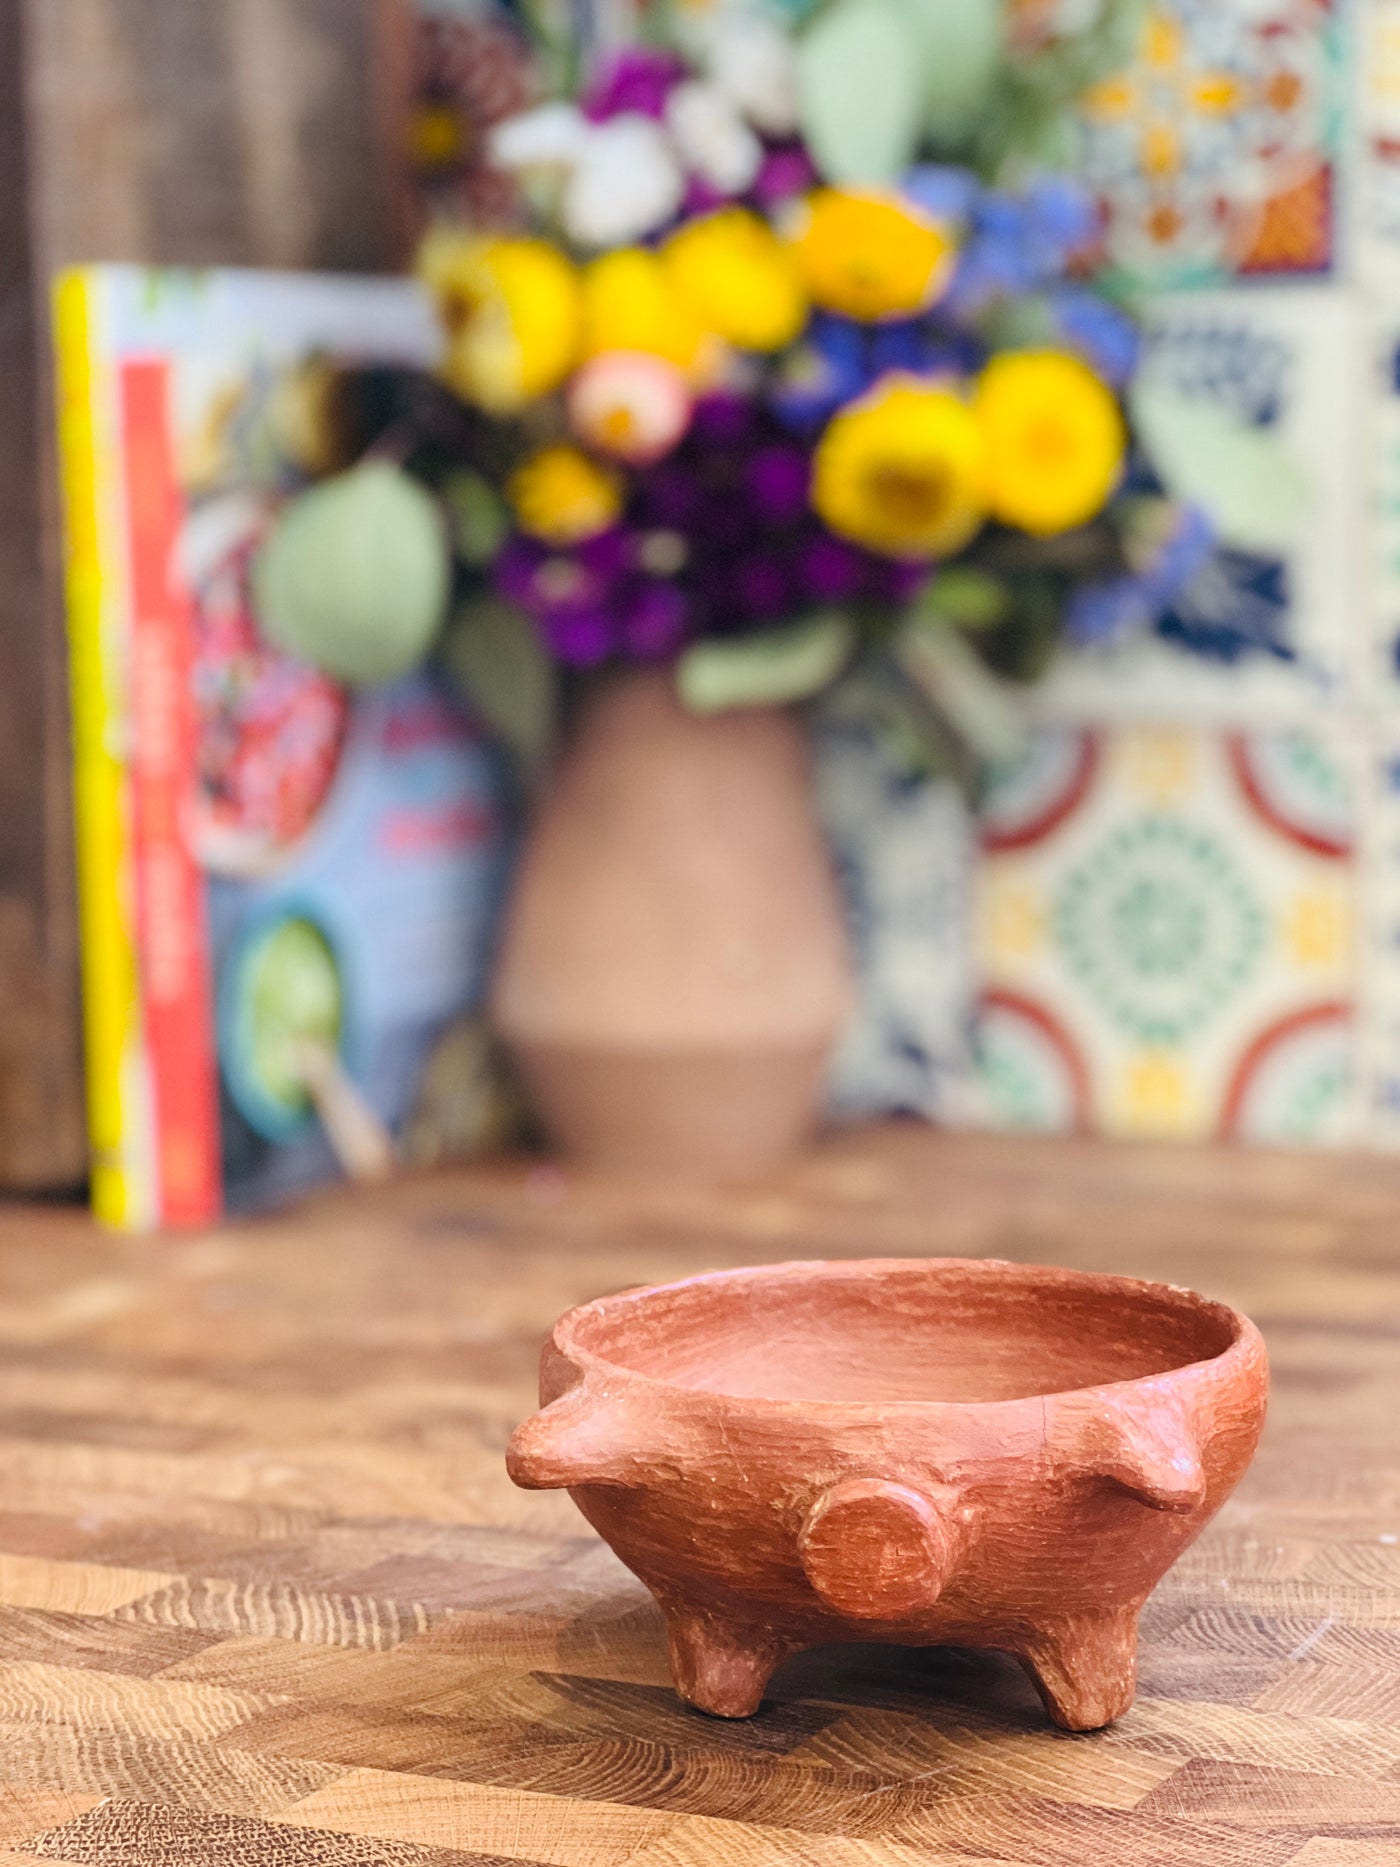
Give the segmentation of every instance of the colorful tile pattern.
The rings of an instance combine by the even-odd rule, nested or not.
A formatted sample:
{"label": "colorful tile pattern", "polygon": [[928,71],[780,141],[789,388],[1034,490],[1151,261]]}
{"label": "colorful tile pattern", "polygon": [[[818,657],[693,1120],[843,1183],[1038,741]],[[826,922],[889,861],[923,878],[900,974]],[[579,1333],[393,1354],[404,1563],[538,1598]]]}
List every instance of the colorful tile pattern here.
{"label": "colorful tile pattern", "polygon": [[974,839],[969,812],[955,784],[928,781],[902,768],[865,727],[830,718],[820,721],[814,740],[818,794],[845,901],[857,976],[857,1013],[835,1062],[829,1091],[832,1115],[848,1121],[899,1112],[952,1121],[965,1109],[970,1074],[973,983],[969,922]]}
{"label": "colorful tile pattern", "polygon": [[1082,168],[1106,202],[1110,257],[1126,273],[1152,286],[1213,283],[1236,276],[1327,273],[1335,260],[1338,128],[1342,87],[1341,9],[1335,0],[1155,0],[1133,65],[1093,88],[1082,105]]}
{"label": "colorful tile pattern", "polygon": [[[1212,559],[1178,601],[1162,632],[1064,655],[1041,698],[1060,717],[1091,721],[1207,721],[1240,728],[1368,703],[1376,696],[1364,572],[1369,408],[1377,399],[1365,307],[1342,287],[1295,285],[1161,296],[1151,307],[1144,373],[1191,400],[1211,405],[1264,431],[1301,479],[1306,504],[1295,534],[1278,552],[1231,550]],[[1272,642],[1278,653],[1247,645]]]}
{"label": "colorful tile pattern", "polygon": [[1038,733],[1022,763],[1002,776],[988,804],[978,888],[978,958],[981,974],[979,1053],[983,1117],[995,1125],[1058,1131],[1086,1128],[1113,1135],[1328,1143],[1355,1135],[1358,1091],[1352,1031],[1357,974],[1353,928],[1356,789],[1344,747],[1302,730],[1233,735],[1177,729],[1057,730]]}
{"label": "colorful tile pattern", "polygon": [[1365,277],[1393,283],[1400,270],[1400,0],[1369,0],[1360,10],[1364,33],[1359,62],[1361,81],[1357,96],[1359,173],[1357,191],[1357,240],[1359,269]]}

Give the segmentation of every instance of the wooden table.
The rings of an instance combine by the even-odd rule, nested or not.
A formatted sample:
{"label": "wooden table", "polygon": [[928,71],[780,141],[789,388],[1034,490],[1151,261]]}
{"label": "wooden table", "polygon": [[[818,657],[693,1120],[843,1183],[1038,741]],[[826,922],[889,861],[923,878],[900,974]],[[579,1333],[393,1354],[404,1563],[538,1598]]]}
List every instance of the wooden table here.
{"label": "wooden table", "polygon": [[[186,1242],[106,1240],[72,1212],[9,1208],[0,1224],[0,1866],[39,1859],[105,1867],[549,1863],[565,1867],[934,1867],[991,1862],[1103,1867],[1398,1867],[1400,1855],[1400,1163],[951,1139],[906,1129],[845,1140],[767,1184],[724,1197],[570,1182],[551,1168],[505,1167],[318,1200],[295,1216]],[[878,1253],[988,1253],[1136,1272],[1194,1284],[1248,1308],[1266,1329],[1276,1369],[1276,1402],[1259,1461],[1239,1494],[1148,1607],[1139,1704],[1110,1733],[1076,1738],[1051,1731],[1016,1665],[999,1657],[840,1648],[790,1664],[758,1719],[731,1726],[685,1711],[667,1690],[658,1613],[562,1497],[514,1492],[500,1464],[509,1428],[531,1407],[538,1338],[565,1305],[626,1283],[758,1258]]]}

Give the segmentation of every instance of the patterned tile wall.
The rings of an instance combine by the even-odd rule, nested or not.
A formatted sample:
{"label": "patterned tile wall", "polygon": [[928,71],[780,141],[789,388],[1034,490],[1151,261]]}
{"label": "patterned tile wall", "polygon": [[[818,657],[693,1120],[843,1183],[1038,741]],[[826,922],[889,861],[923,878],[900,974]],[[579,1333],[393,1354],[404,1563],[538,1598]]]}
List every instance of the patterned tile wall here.
{"label": "patterned tile wall", "polygon": [[1354,899],[1356,786],[1344,747],[1302,730],[1233,735],[1172,728],[1131,727],[1094,730],[1053,728],[1037,733],[1023,761],[1000,777],[987,806],[976,894],[981,1007],[979,1054],[983,1117],[996,1125],[1129,1136],[1334,1141],[1357,1136],[1358,1086],[1351,1035],[1357,987]]}

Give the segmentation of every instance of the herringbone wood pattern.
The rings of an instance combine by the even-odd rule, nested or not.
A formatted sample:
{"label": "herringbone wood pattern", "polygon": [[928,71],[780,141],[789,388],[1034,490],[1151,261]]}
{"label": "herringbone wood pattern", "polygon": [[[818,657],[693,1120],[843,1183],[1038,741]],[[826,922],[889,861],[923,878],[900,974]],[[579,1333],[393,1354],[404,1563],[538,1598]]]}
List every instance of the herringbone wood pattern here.
{"label": "herringbone wood pattern", "polygon": [[[185,1243],[104,1240],[76,1215],[12,1208],[0,1215],[0,1867],[40,1860],[84,1867],[464,1867],[492,1862],[623,1867],[1400,1867],[1400,1164],[942,1139],[909,1128],[842,1142],[764,1186],[720,1197],[570,1183],[549,1168],[507,1167],[321,1200],[294,1216]],[[638,1281],[763,1258],[904,1253],[992,1254],[1136,1272],[1194,1284],[1247,1308],[1266,1328],[1277,1394],[1261,1457],[1241,1492],[1148,1608],[1139,1705],[1109,1734],[1076,1738],[1051,1731],[1016,1666],[995,1656],[843,1648],[789,1664],[759,1718],[730,1726],[686,1711],[668,1691],[658,1613],[562,1497],[514,1492],[500,1463],[509,1428],[532,1407],[536,1346],[555,1314],[577,1300]]]}

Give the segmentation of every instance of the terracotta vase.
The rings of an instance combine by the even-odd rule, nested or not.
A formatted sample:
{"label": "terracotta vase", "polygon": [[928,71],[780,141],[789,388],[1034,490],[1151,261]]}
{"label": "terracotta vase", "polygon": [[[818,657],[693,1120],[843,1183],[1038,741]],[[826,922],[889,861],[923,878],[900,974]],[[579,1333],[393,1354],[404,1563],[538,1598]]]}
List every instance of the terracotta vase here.
{"label": "terracotta vase", "polygon": [[772,1671],[789,1654],[838,1640],[989,1647],[1019,1655],[1058,1725],[1089,1731],[1116,1719],[1133,1701],[1139,1612],[1152,1589],[1223,1504],[1249,1464],[1263,1424],[1268,1380],[1264,1343],[1246,1317],[1186,1290],[1111,1276],[997,1262],[935,1259],[791,1264],[724,1272],[605,1298],[564,1316],[543,1351],[539,1412],[515,1431],[506,1458],[516,1484],[569,1490],[582,1513],[656,1597],[667,1619],[674,1681],[682,1697],[711,1714],[741,1718],[757,1710]]}
{"label": "terracotta vase", "polygon": [[532,826],[507,916],[492,1002],[494,1020],[554,1140],[581,1164],[628,1172],[726,1179],[760,1169],[797,1146],[818,1118],[829,1056],[849,1016],[850,972],[840,900],[812,801],[805,736],[788,712],[751,708],[698,718],[680,707],[668,672],[647,670],[618,676],[589,697]]}

